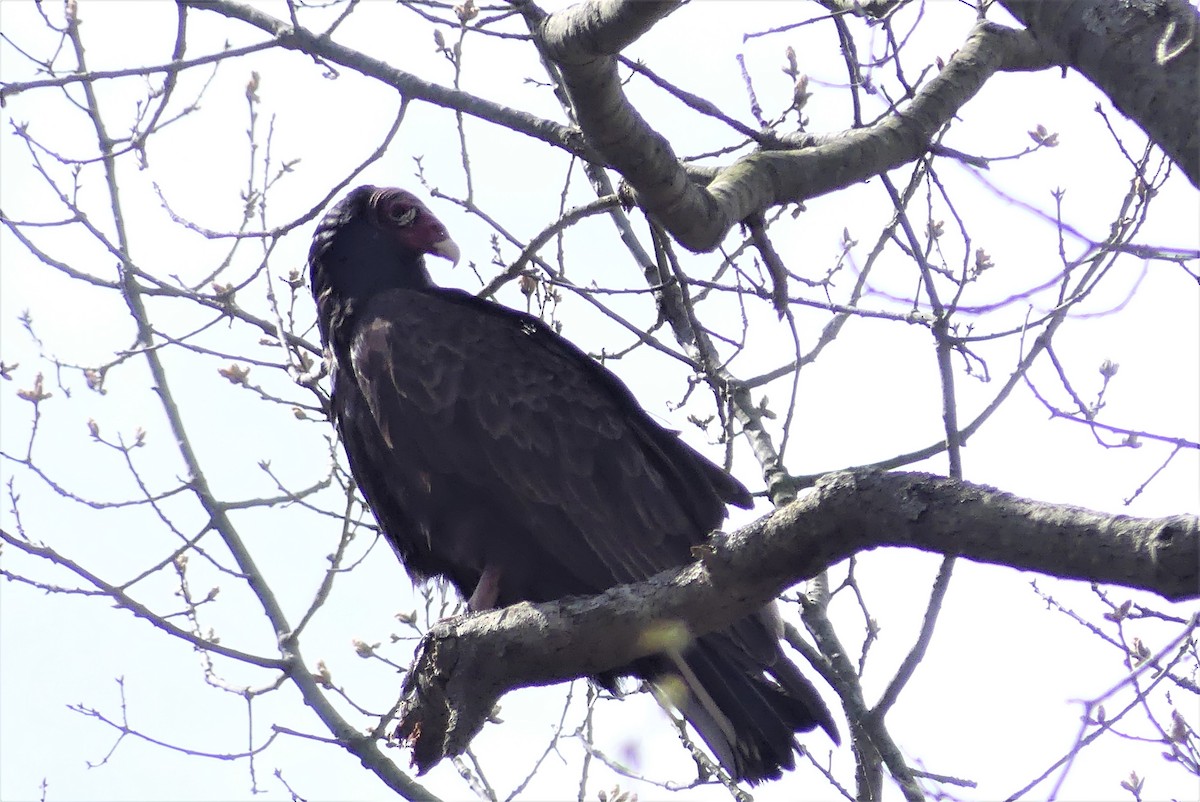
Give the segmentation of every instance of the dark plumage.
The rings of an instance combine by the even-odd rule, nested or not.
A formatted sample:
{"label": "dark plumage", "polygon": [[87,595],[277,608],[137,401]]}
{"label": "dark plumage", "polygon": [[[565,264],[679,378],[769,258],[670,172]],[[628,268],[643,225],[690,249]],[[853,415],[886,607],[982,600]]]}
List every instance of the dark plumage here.
{"label": "dark plumage", "polygon": [[[362,186],[349,193],[319,224],[308,260],[322,338],[333,355],[333,415],[356,481],[412,578],[445,577],[478,609],[597,593],[692,561],[690,550],[721,524],[727,502],[748,508],[752,498],[743,486],[652,420],[618,378],[534,317],[431,282],[422,257],[429,252],[457,261],[458,251],[444,228],[417,198],[402,190]],[[681,665],[664,656],[646,658],[598,679],[610,687],[621,674],[659,681],[681,678],[687,694],[671,696],[730,773],[752,783],[794,767],[794,733],[822,726],[836,742],[837,731],[817,692],[782,653],[770,609],[724,632],[702,636],[685,649]]]}

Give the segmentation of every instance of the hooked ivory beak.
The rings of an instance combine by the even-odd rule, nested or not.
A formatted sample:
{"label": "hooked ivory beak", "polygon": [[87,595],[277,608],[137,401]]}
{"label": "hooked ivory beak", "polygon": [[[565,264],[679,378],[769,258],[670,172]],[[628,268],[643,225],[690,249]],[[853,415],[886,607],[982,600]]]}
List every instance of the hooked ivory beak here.
{"label": "hooked ivory beak", "polygon": [[435,243],[430,247],[428,252],[445,258],[452,262],[452,265],[457,265],[460,259],[460,249],[453,240],[447,238]]}

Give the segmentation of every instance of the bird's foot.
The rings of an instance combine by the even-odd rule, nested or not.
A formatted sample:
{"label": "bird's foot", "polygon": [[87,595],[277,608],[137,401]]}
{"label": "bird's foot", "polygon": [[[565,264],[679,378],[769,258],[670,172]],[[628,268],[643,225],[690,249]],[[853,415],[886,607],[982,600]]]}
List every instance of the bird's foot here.
{"label": "bird's foot", "polygon": [[500,588],[501,569],[493,565],[489,565],[485,569],[471,596],[467,602],[467,608],[469,612],[478,612],[495,608]]}

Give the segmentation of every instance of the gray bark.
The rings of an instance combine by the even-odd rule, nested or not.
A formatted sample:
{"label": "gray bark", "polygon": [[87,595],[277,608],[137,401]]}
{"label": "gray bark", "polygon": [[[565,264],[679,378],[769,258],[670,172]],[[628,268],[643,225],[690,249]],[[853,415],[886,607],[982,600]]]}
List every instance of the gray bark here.
{"label": "gray bark", "polygon": [[535,21],[546,56],[557,64],[579,124],[590,146],[601,155],[605,164],[618,170],[636,194],[637,203],[659,220],[682,245],[696,252],[715,249],[733,225],[771,206],[800,201],[851,185],[922,157],[936,132],[998,71],[1043,69],[1053,62],[1028,34],[981,21],[945,67],[919,91],[906,108],[870,127],[804,141],[805,147],[760,150],[721,170],[707,187],[691,179],[664,137],[651,127],[626,98],[618,73],[614,47],[630,43],[673,9],[673,3],[641,4],[627,0],[596,0]]}
{"label": "gray bark", "polygon": [[438,623],[426,637],[406,678],[399,736],[412,743],[414,763],[422,773],[444,757],[461,753],[481,727],[500,696],[510,689],[592,675],[630,662],[648,652],[642,633],[667,626],[695,635],[722,628],[760,608],[785,589],[852,554],[882,546],[905,546],[1062,577],[1141,588],[1174,600],[1200,598],[1200,519],[1191,515],[1146,520],[1021,499],[990,488],[924,474],[864,472],[830,474],[798,500],[730,535],[717,532],[692,565],[663,573],[641,584],[616,587],[599,596],[534,605],[525,603]]}
{"label": "gray bark", "polygon": [[1200,12],[1184,0],[1001,0],[1003,6],[1064,64],[1075,68],[1108,96],[1118,110],[1135,122],[1185,173],[1195,186],[1200,184]]}

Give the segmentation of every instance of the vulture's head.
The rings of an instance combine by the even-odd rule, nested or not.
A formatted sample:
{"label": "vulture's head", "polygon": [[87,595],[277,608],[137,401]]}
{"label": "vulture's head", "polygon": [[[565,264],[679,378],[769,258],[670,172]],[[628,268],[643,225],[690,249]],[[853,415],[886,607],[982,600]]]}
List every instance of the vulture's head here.
{"label": "vulture's head", "polygon": [[310,283],[318,309],[318,318],[323,337],[327,340],[332,319],[346,315],[354,304],[382,291],[393,288],[426,289],[433,286],[424,263],[424,254],[438,255],[457,264],[460,252],[444,226],[416,196],[402,189],[365,185],[354,189],[328,211],[317,227],[309,256]]}

